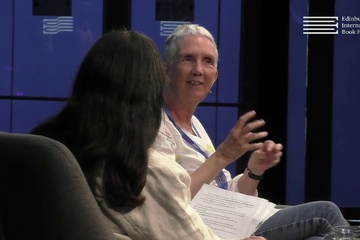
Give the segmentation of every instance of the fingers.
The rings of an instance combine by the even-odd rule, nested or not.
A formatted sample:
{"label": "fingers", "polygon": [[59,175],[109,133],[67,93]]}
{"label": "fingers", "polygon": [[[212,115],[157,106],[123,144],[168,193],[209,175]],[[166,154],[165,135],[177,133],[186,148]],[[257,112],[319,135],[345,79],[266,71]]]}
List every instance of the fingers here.
{"label": "fingers", "polygon": [[249,122],[249,120],[255,116],[256,115],[255,111],[249,111],[240,117],[233,129],[233,131],[234,131],[241,136],[243,136],[244,140],[248,143],[261,139],[267,136],[269,134],[265,131],[257,132],[254,133],[253,131],[265,125],[265,121],[261,119]]}
{"label": "fingers", "polygon": [[272,152],[264,152],[260,150],[257,150],[253,152],[254,156],[254,158],[258,159],[262,161],[262,163],[271,163],[273,162],[277,164],[280,160],[283,154],[281,151],[275,153],[271,151]]}
{"label": "fingers", "polygon": [[244,134],[248,133],[265,125],[265,121],[261,119],[257,120],[255,120],[251,122],[247,123],[246,124],[246,125],[241,128],[241,129]]}
{"label": "fingers", "polygon": [[265,121],[263,119],[250,121],[256,115],[256,111],[249,111],[242,115],[238,120],[228,136],[225,140],[222,146],[221,150],[228,153],[227,155],[236,157],[241,155],[248,151],[260,150],[265,153],[272,152],[267,158],[268,159],[280,158],[281,156],[282,145],[269,140],[262,143],[258,141],[268,136],[268,132],[262,131],[256,132],[255,130],[265,125]]}
{"label": "fingers", "polygon": [[255,143],[248,143],[245,148],[247,152],[248,151],[251,151],[256,150],[262,148],[263,144],[262,142],[259,142]]}
{"label": "fingers", "polygon": [[283,145],[281,144],[276,144],[275,149],[277,151],[282,151],[283,147]]}
{"label": "fingers", "polygon": [[235,128],[242,130],[245,134],[265,125],[265,121],[261,119],[259,120],[255,120],[251,122],[249,122],[256,114],[256,112],[254,111],[249,111],[241,116],[235,125]]}
{"label": "fingers", "polygon": [[[256,165],[261,165],[271,167],[277,165],[280,161],[283,154],[282,151],[282,144],[277,144],[270,140],[266,140],[268,141],[265,141],[262,147],[253,152],[253,153],[249,161],[253,163],[257,162]],[[256,167],[251,166],[255,169],[257,169],[257,167]]]}
{"label": "fingers", "polygon": [[248,121],[256,115],[256,112],[252,110],[253,111],[250,111],[242,115],[237,122],[236,125],[238,127],[241,129],[243,128]]}
{"label": "fingers", "polygon": [[247,141],[248,142],[252,142],[259,139],[266,137],[269,134],[265,131],[256,133],[250,132],[248,132],[245,136],[245,137]]}
{"label": "fingers", "polygon": [[277,152],[281,151],[283,147],[282,144],[278,143],[275,143],[275,142],[271,140],[268,140],[264,142],[262,150],[265,152]]}

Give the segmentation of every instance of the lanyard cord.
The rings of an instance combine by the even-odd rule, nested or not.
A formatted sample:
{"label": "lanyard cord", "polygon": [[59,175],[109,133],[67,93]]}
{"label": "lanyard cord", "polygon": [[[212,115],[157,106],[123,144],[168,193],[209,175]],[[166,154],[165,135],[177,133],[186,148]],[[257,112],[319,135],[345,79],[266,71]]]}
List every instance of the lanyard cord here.
{"label": "lanyard cord", "polygon": [[[191,146],[197,151],[205,157],[205,159],[208,159],[209,155],[209,154],[204,151],[178,126],[172,116],[167,106],[163,105],[163,108],[168,117],[177,130],[179,131],[183,139]],[[226,177],[222,170],[219,174],[215,179],[215,180],[218,186],[223,189],[227,189],[228,187],[228,185]],[[199,137],[201,137],[194,125],[192,125],[193,128],[196,133]]]}

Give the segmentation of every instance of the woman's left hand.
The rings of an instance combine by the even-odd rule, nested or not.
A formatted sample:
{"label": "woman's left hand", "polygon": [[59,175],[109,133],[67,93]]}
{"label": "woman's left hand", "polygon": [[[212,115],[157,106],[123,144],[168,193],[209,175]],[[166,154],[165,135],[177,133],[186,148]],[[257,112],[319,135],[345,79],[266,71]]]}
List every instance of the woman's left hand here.
{"label": "woman's left hand", "polygon": [[273,167],[279,163],[282,155],[282,151],[283,147],[282,144],[269,140],[268,140],[266,141],[265,141],[262,147],[256,150],[252,153],[248,163],[248,167],[254,174],[259,175],[263,175],[265,171],[272,167]]}

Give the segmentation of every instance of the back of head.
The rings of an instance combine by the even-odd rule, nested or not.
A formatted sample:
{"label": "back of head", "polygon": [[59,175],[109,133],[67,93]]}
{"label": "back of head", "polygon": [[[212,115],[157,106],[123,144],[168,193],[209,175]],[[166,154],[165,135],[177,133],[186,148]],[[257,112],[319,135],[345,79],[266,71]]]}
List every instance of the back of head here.
{"label": "back of head", "polygon": [[[97,123],[99,126],[96,133],[96,140],[100,137],[106,138],[110,134],[118,134],[127,130],[138,124],[144,127],[135,130],[144,130],[145,137],[149,138],[145,142],[150,146],[161,120],[156,118],[159,116],[161,104],[161,91],[164,80],[162,62],[157,48],[154,42],[146,36],[136,32],[122,30],[124,31],[116,31],[105,34],[93,47],[87,55],[81,65],[74,85],[73,94],[70,100],[81,105],[81,109],[85,118],[81,123],[90,124]],[[94,131],[95,125],[87,126],[88,130]]]}
{"label": "back of head", "polygon": [[164,73],[161,57],[155,43],[149,38],[141,33],[125,30],[120,30],[107,33],[95,43],[86,55],[80,66],[74,83],[72,95],[63,110],[53,118],[37,127],[31,132],[53,138],[65,144],[75,155],[86,176],[91,188],[95,193],[95,184],[96,170],[99,165],[103,166],[103,195],[110,206],[127,206],[134,207],[141,204],[144,199],[139,195],[145,183],[148,157],[147,152],[155,139],[161,120],[162,89],[166,79]]}
{"label": "back of head", "polygon": [[210,32],[205,28],[204,27],[197,24],[185,24],[177,26],[177,27],[171,35],[169,35],[166,41],[164,57],[165,57],[165,62],[171,65],[176,57],[178,51],[177,46],[177,42],[182,38],[191,35],[199,36],[203,36],[207,38],[212,42],[213,42],[215,50],[216,58],[218,61],[218,54],[217,45],[214,38]]}

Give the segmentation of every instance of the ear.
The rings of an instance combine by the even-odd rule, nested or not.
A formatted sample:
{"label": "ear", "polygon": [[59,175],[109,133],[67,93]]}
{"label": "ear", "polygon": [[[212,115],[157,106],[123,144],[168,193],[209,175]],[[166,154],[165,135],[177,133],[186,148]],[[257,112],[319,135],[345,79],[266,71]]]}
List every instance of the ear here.
{"label": "ear", "polygon": [[168,63],[164,62],[163,61],[163,66],[166,74],[169,75],[170,68]]}
{"label": "ear", "polygon": [[213,86],[213,84],[217,81],[218,77],[218,70],[216,70],[215,78],[211,86]]}

